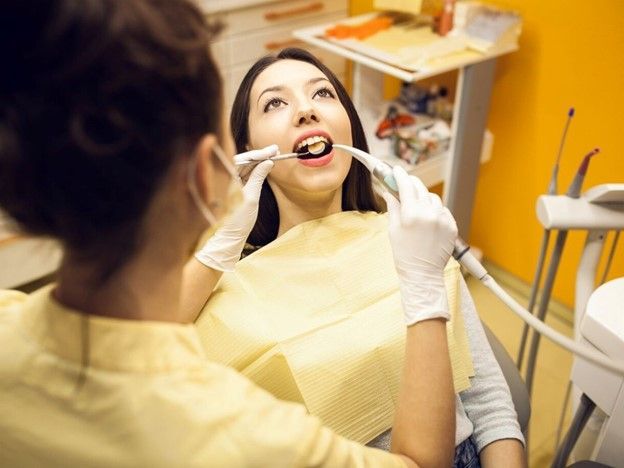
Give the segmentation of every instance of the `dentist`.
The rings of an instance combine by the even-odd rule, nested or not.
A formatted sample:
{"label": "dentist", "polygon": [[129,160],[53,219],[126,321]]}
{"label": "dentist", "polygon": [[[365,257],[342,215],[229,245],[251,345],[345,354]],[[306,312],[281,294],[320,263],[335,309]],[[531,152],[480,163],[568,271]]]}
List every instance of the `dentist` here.
{"label": "dentist", "polygon": [[0,293],[0,465],[18,466],[449,466],[453,458],[455,407],[445,325],[448,316],[443,289],[421,284],[422,271],[441,276],[457,233],[453,218],[435,197],[401,171],[396,172],[402,203],[390,202],[390,240],[399,265],[407,332],[406,357],[394,428],[392,454],[356,444],[333,433],[300,406],[277,400],[232,370],[207,360],[195,327],[180,306],[186,282],[197,278],[192,269],[217,277],[221,270],[232,268],[242,248],[239,241],[254,222],[260,185],[274,163],[258,164],[244,187],[243,202],[199,255],[203,262],[187,258],[201,233],[219,218],[233,171],[218,143],[221,134],[221,81],[208,49],[214,32],[190,0],[11,0],[4,2],[0,28],[0,46],[5,68],[0,80],[0,206],[27,232],[59,239],[65,251],[57,282],[28,296],[14,292]]}

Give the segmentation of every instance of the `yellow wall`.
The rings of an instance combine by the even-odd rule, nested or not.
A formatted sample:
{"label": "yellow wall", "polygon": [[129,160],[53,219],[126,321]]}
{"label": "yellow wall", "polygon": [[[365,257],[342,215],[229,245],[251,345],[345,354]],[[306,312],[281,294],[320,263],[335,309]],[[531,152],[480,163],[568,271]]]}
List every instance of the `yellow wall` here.
{"label": "yellow wall", "polygon": [[[493,159],[481,168],[471,229],[470,242],[482,248],[487,258],[526,281],[531,282],[542,232],[535,216],[535,199],[546,189],[558,147],[568,108],[574,105],[576,114],[570,128],[559,175],[559,191],[566,189],[583,155],[597,145],[603,150],[591,164],[584,188],[607,182],[624,182],[624,28],[620,25],[624,14],[624,2],[616,0],[576,1],[571,2],[534,0],[493,0],[492,3],[519,11],[524,19],[519,51],[500,59],[498,63],[488,126],[495,136]],[[580,233],[570,233],[553,295],[568,305],[573,304],[575,274],[585,236]],[[624,247],[619,245],[609,278],[624,275]],[[354,15],[371,10],[372,0],[352,1],[351,10]]]}

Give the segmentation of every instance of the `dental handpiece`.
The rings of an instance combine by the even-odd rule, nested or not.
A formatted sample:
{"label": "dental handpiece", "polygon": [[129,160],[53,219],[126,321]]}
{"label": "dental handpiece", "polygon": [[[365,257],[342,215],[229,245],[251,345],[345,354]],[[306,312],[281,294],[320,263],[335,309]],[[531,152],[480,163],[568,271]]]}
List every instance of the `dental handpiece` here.
{"label": "dental handpiece", "polygon": [[[457,238],[452,255],[469,273],[478,279],[527,324],[539,333],[544,335],[563,348],[584,359],[605,369],[620,375],[624,375],[624,362],[615,360],[586,345],[581,344],[553,329],[540,320],[525,309],[499,285],[478,260],[469,251],[469,246],[461,238]],[[398,187],[391,166],[361,150],[349,146],[338,144],[331,145],[350,154],[363,164],[371,173],[391,193],[399,199]]]}
{"label": "dental handpiece", "polygon": [[[376,158],[361,150],[346,145],[336,144],[332,144],[333,147],[344,150],[350,154],[363,164],[380,183],[394,196],[399,199],[398,187],[395,180],[392,167],[387,163]],[[479,261],[469,252],[470,246],[461,238],[457,237],[452,255],[472,275],[481,280],[488,274],[487,271]]]}
{"label": "dental handpiece", "polygon": [[[488,273],[478,260],[469,252],[470,247],[461,237],[456,237],[452,256],[459,262],[474,276],[481,280]],[[398,188],[393,173],[392,167],[388,164],[382,161],[378,161],[374,168],[372,173],[375,178],[384,185],[384,187],[398,199],[399,197]]]}

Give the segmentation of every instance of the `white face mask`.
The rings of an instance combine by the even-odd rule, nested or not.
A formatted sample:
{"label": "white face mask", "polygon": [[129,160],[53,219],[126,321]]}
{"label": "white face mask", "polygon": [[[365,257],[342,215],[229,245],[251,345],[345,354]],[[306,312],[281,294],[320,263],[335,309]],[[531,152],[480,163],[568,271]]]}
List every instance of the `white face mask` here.
{"label": "white face mask", "polygon": [[[199,211],[209,224],[211,226],[215,226],[218,222],[218,218],[208,206],[200,195],[196,181],[197,165],[198,161],[195,157],[189,164],[187,182],[188,188],[194,202]],[[230,177],[230,189],[227,194],[228,202],[232,200],[238,201],[242,199],[240,195],[242,187],[236,169],[223,150],[217,143],[213,148],[213,152],[222,170],[228,173]],[[214,202],[215,208],[221,208],[222,203],[221,199]],[[231,210],[232,209],[231,202],[225,205]]]}

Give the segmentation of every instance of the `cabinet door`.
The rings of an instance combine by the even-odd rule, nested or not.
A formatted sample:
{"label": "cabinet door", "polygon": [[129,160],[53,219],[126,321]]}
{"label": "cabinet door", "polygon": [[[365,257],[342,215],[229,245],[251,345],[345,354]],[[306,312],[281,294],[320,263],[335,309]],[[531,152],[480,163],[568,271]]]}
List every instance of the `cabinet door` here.
{"label": "cabinet door", "polygon": [[0,289],[14,288],[36,280],[53,272],[57,269],[61,259],[61,248],[56,242],[41,239],[17,236],[0,240]]}
{"label": "cabinet door", "polygon": [[[233,35],[244,34],[261,29],[285,26],[294,22],[305,21],[309,24],[315,24],[309,19],[323,15],[341,12],[346,16],[347,6],[347,0],[291,0],[266,3],[259,6],[226,10],[212,16],[223,22],[225,27],[221,37],[226,38]],[[199,1],[200,5],[211,2]]]}
{"label": "cabinet door", "polygon": [[[291,24],[259,31],[243,35],[238,35],[227,40],[224,49],[224,58],[225,66],[234,66],[254,60],[271,53],[276,53],[287,47],[295,46],[296,47],[309,48],[306,43],[292,36],[292,30],[307,26],[306,22],[297,22]],[[327,23],[340,20],[344,16],[339,14],[325,15],[315,18],[315,23]]]}

